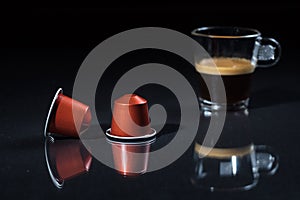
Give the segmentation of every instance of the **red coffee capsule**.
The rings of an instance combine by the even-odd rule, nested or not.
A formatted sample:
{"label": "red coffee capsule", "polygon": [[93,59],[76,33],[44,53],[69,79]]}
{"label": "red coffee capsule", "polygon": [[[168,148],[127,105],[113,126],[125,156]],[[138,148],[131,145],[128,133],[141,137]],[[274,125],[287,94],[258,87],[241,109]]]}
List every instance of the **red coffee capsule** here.
{"label": "red coffee capsule", "polygon": [[148,162],[151,143],[155,141],[155,139],[154,139],[142,142],[134,142],[128,143],[113,141],[109,140],[109,142],[112,146],[114,165],[117,172],[124,176],[137,176],[143,174],[147,171]]}
{"label": "red coffee capsule", "polygon": [[146,138],[153,137],[156,133],[156,131],[150,127],[150,121],[149,117],[148,110],[147,100],[135,94],[127,94],[114,101],[113,116],[112,120],[111,129],[107,130],[106,135],[113,138],[122,139],[133,139]]}
{"label": "red coffee capsule", "polygon": [[90,107],[86,105],[69,97],[62,94],[62,90],[60,87],[56,93],[50,107],[49,113],[48,114],[44,131],[44,136],[51,135],[51,133],[72,137],[77,137],[87,129],[91,121],[91,113],[89,108]]}
{"label": "red coffee capsule", "polygon": [[52,180],[56,187],[61,188],[65,181],[75,177],[81,174],[88,172],[90,168],[92,160],[92,157],[88,150],[84,147],[80,140],[74,139],[60,140],[54,141],[53,137],[49,137],[46,141],[45,148],[46,161],[48,168],[49,173]]}

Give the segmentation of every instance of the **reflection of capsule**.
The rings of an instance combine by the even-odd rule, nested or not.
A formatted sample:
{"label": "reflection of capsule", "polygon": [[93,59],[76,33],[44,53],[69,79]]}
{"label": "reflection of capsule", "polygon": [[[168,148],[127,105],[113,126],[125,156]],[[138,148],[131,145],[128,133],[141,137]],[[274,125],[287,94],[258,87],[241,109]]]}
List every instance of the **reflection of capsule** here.
{"label": "reflection of capsule", "polygon": [[149,156],[150,148],[151,143],[155,141],[155,137],[154,139],[146,141],[140,142],[120,142],[109,140],[107,141],[111,144],[112,148],[114,164],[116,170],[121,174],[125,176],[137,176],[145,173],[147,170]]}
{"label": "reflection of capsule", "polygon": [[53,137],[47,137],[45,143],[45,156],[48,169],[51,178],[56,187],[62,188],[64,181],[75,177],[81,174],[88,172],[90,168],[92,157],[90,153],[86,149],[83,145],[80,140],[71,139],[63,140],[58,140],[54,141]]}

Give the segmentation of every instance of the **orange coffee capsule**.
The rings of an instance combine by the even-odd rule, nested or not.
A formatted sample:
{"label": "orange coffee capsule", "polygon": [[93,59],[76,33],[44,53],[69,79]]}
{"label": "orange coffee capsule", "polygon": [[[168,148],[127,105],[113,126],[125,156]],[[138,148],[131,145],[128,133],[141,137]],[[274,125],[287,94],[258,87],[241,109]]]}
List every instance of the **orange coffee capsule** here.
{"label": "orange coffee capsule", "polygon": [[59,135],[73,137],[78,137],[82,133],[88,128],[91,121],[91,114],[90,110],[88,106],[82,103],[67,96],[63,95],[61,87],[56,93],[53,100],[48,114],[44,131],[44,136],[50,135],[54,133]]}

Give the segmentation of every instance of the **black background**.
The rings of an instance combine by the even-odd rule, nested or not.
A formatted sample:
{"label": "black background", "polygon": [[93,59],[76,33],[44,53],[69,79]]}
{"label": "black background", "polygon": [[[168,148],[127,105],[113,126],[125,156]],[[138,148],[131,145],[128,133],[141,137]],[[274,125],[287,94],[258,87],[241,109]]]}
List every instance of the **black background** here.
{"label": "black background", "polygon": [[[299,151],[298,142],[300,138],[298,134],[300,91],[298,55],[299,35],[295,28],[299,25],[298,20],[300,7],[296,4],[285,1],[280,3],[266,3],[249,1],[232,3],[202,2],[172,2],[156,3],[147,1],[127,3],[111,2],[96,6],[85,4],[70,5],[66,7],[53,6],[27,7],[18,4],[1,8],[0,19],[1,28],[0,53],[1,76],[0,83],[1,98],[0,103],[0,197],[12,199],[23,197],[27,199],[56,198],[60,199],[65,198],[130,199],[186,199],[197,198],[276,199],[299,199]],[[49,105],[54,92],[59,87],[63,87],[66,95],[71,95],[73,82],[78,68],[88,53],[98,44],[110,36],[132,28],[150,26],[170,28],[188,34],[194,28],[211,25],[241,26],[259,29],[264,36],[276,38],[282,44],[282,57],[277,66],[269,69],[258,69],[254,84],[252,106],[252,122],[256,142],[273,146],[278,150],[281,157],[281,167],[277,175],[264,181],[253,190],[245,193],[219,193],[215,194],[192,188],[186,178],[189,168],[189,152],[175,163],[160,171],[148,174],[138,179],[125,179],[95,160],[93,173],[73,180],[62,190],[57,190],[50,181],[43,155],[43,128]],[[109,121],[110,113],[106,113]]]}

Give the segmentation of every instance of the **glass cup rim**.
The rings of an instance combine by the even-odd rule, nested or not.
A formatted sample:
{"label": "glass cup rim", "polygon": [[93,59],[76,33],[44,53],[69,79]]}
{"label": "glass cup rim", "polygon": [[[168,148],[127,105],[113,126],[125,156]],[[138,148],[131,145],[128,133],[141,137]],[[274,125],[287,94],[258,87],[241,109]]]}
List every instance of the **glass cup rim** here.
{"label": "glass cup rim", "polygon": [[[203,27],[197,28],[192,31],[191,34],[195,36],[198,36],[212,38],[233,39],[244,38],[253,38],[258,37],[262,34],[256,29],[244,27],[230,26],[205,26]],[[225,29],[231,30],[235,29],[237,30],[241,30],[247,32],[249,32],[249,34],[234,35],[226,34],[214,34],[200,33],[202,32],[210,30],[227,30]]]}

